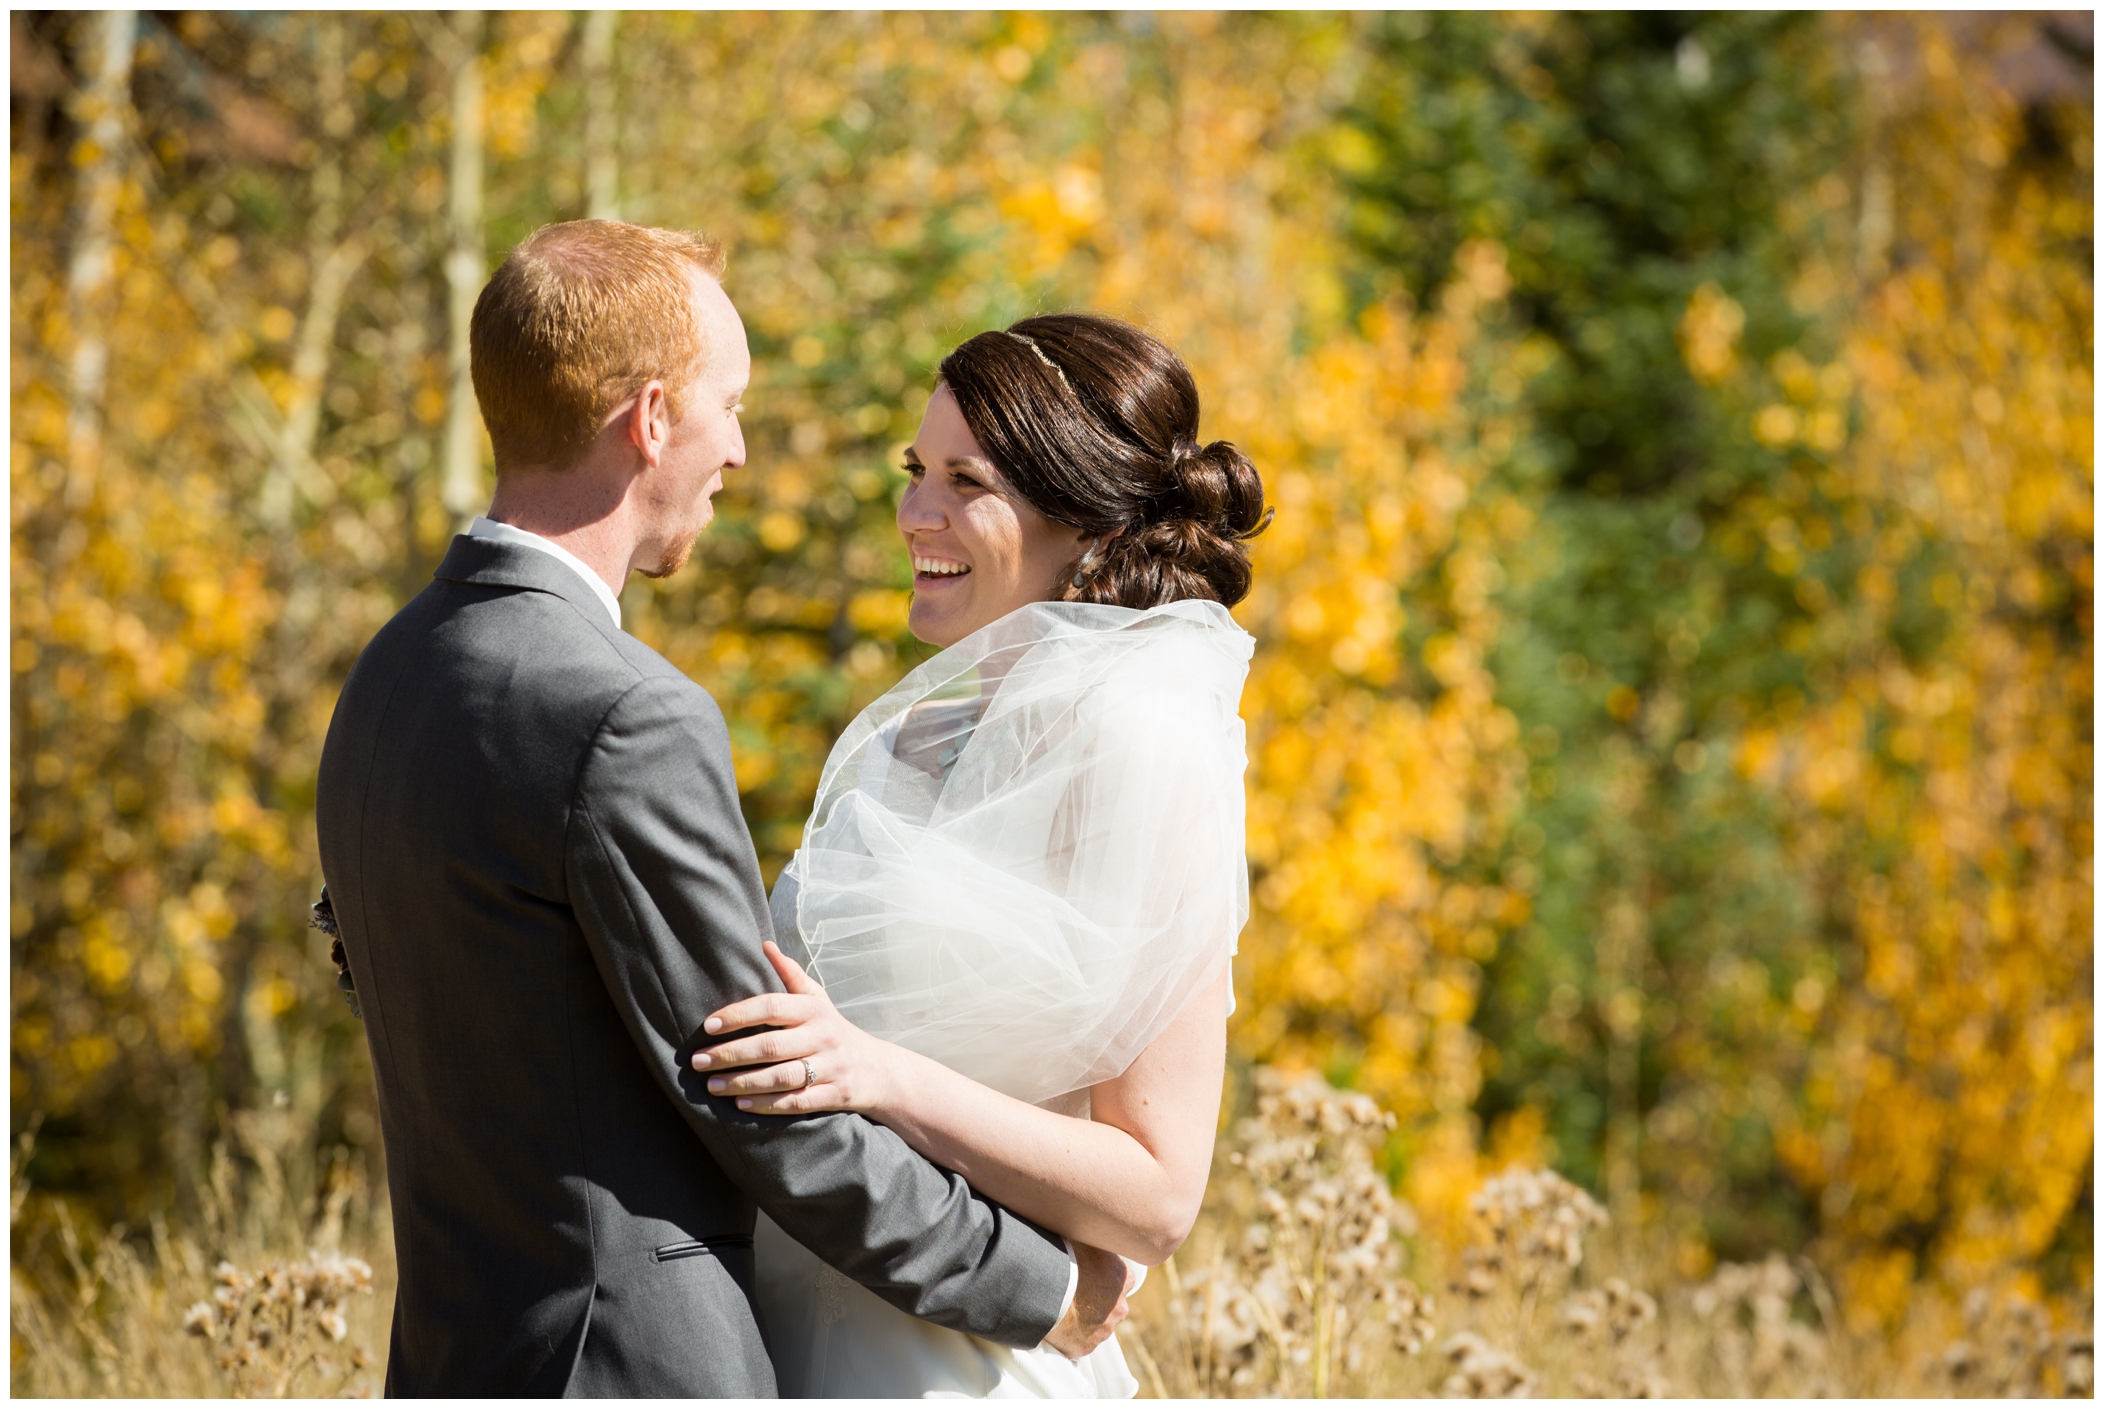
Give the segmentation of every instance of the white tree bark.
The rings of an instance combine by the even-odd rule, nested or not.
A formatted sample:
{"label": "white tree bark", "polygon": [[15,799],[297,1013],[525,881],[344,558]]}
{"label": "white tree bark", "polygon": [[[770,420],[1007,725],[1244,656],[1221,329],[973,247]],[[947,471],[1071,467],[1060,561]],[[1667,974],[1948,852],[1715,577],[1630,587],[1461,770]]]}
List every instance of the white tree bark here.
{"label": "white tree bark", "polygon": [[75,246],[68,270],[68,297],[75,338],[70,370],[66,507],[76,511],[89,503],[101,450],[109,363],[108,324],[113,262],[113,227],[123,180],[137,11],[105,11],[86,20],[91,37],[89,82],[77,97],[73,108],[86,139],[77,185]]}
{"label": "white tree bark", "polygon": [[584,140],[588,218],[619,219],[616,97],[613,73],[613,59],[618,11],[594,10],[586,20],[582,44],[586,97]]}
{"label": "white tree bark", "polygon": [[[1887,273],[1894,226],[1894,185],[1885,142],[1875,140],[1865,145],[1870,157],[1862,177],[1856,244],[1856,273],[1866,283],[1878,281]],[[1868,39],[1860,46],[1858,67],[1862,78],[1862,107],[1865,129],[1878,136],[1888,116],[1891,62],[1876,39]]]}
{"label": "white tree bark", "polygon": [[346,97],[342,18],[332,13],[320,18],[316,48],[316,107],[324,137],[312,183],[314,202],[308,244],[311,279],[308,305],[297,336],[291,366],[291,396],[280,421],[266,435],[273,457],[261,500],[261,516],[268,527],[281,528],[290,522],[296,492],[314,500],[330,488],[314,465],[313,452],[333,342],[350,278],[364,259],[365,249],[358,236],[342,237],[344,206],[342,155],[337,142],[350,134],[354,116]]}
{"label": "white tree bark", "polygon": [[453,126],[449,197],[450,250],[445,266],[450,296],[450,385],[442,463],[441,500],[448,512],[463,523],[485,502],[479,422],[470,373],[469,322],[486,272],[482,209],[484,100],[481,51],[483,21],[480,12],[458,11],[451,17],[454,42]]}

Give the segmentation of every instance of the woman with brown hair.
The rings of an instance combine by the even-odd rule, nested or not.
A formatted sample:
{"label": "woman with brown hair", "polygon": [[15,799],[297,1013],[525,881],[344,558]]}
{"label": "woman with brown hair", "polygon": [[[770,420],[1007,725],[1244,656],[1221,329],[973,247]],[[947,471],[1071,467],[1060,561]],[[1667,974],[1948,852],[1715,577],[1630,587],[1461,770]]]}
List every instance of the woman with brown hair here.
{"label": "woman with brown hair", "polygon": [[[775,964],[790,992],[734,1003],[708,1020],[712,1035],[767,1025],[695,1056],[712,1089],[757,1115],[852,1109],[882,1123],[982,1194],[1065,1236],[1082,1257],[1116,1254],[1141,1267],[1165,1260],[1188,1234],[1203,1196],[1221,1095],[1232,950],[1247,913],[1239,698],[1253,643],[1227,613],[1251,582],[1246,543],[1268,520],[1256,469],[1227,441],[1199,442],[1199,398],[1188,368],[1160,340],[1110,317],[1063,313],[974,336],[949,355],[903,469],[911,480],[896,516],[915,574],[910,629],[942,651],[857,717],[830,754],[803,842],[774,891]],[[1128,1397],[1137,1389],[1113,1340],[1083,1360],[1003,1347],[912,1319],[831,1270],[762,1219],[758,1295],[782,1392],[789,1397]]]}

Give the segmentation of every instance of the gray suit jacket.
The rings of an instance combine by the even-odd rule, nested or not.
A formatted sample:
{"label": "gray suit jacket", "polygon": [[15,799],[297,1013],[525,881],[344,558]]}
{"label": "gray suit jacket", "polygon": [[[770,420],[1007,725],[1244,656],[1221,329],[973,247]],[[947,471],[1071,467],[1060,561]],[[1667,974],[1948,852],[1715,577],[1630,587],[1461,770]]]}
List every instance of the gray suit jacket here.
{"label": "gray suit jacket", "polygon": [[851,1114],[756,1118],[709,1094],[687,1062],[709,1011],[778,984],[759,949],[770,929],[764,889],[738,803],[725,724],[710,697],[657,654],[613,627],[602,604],[565,564],[527,547],[458,537],[429,585],[373,638],[345,684],[323,750],[316,809],[321,858],[364,1016],[378,1088],[400,1272],[387,1384],[393,1395],[573,1394],[773,1396],[776,1385],[751,1300],[755,1205],[835,1268],[910,1314],[1012,1346],[1036,1345],[1060,1315],[1069,1264],[1058,1241],[919,1157],[891,1132]]}

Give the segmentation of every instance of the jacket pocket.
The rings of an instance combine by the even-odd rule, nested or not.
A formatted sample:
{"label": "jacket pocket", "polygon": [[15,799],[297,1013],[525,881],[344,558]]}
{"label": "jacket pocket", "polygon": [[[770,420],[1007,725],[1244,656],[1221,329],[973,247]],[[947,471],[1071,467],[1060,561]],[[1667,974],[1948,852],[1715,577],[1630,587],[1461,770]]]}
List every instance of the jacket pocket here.
{"label": "jacket pocket", "polygon": [[653,1260],[660,1263],[697,1256],[716,1256],[723,1252],[735,1250],[750,1251],[753,1246],[753,1237],[746,1235],[724,1235],[715,1237],[677,1242],[653,1249]]}

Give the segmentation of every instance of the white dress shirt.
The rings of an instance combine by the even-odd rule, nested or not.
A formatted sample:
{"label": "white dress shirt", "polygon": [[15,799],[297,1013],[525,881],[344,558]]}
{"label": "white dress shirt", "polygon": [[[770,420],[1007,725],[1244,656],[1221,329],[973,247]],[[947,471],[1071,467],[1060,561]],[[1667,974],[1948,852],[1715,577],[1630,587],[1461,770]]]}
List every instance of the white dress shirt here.
{"label": "white dress shirt", "polygon": [[516,544],[548,554],[569,567],[588,584],[607,609],[617,629],[621,626],[621,610],[618,597],[603,579],[580,559],[553,541],[525,530],[482,516],[473,519],[467,536]]}

